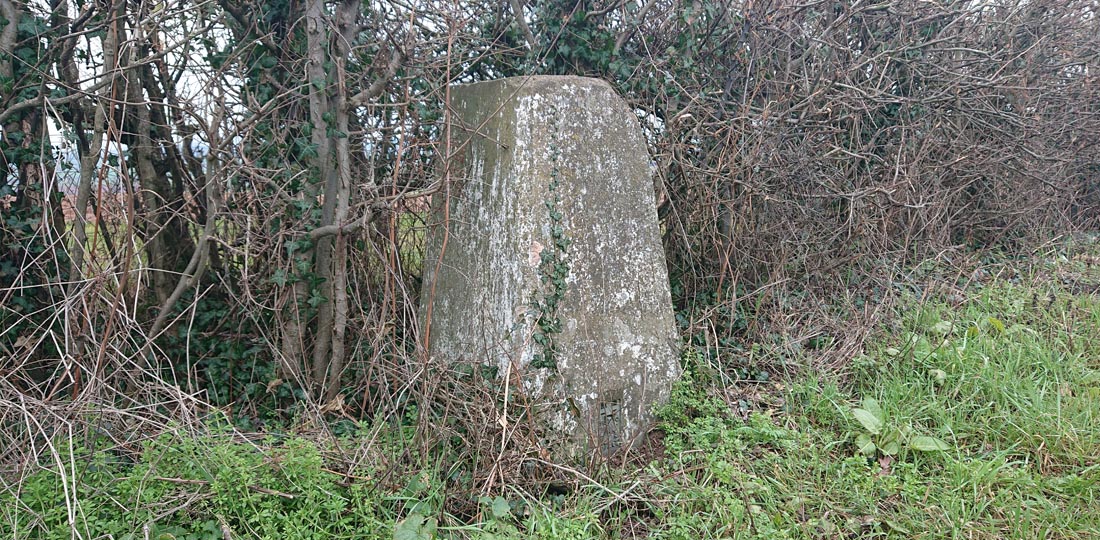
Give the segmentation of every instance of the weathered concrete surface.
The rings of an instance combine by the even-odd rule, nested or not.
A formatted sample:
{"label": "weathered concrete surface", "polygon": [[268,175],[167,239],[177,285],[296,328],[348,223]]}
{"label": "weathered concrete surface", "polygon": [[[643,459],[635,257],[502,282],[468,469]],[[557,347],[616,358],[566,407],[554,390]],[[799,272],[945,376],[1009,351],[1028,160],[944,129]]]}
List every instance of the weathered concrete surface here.
{"label": "weathered concrete surface", "polygon": [[566,453],[576,454],[598,446],[605,453],[633,442],[649,421],[651,406],[666,399],[680,371],[676,335],[664,256],[660,240],[647,151],[636,116],[607,83],[584,77],[517,77],[451,88],[453,148],[464,149],[465,160],[452,171],[455,188],[434,202],[437,225],[430,234],[422,293],[422,315],[429,355],[439,362],[473,361],[497,365],[500,376],[523,380],[528,391],[557,405],[542,414],[551,427],[572,441]]}

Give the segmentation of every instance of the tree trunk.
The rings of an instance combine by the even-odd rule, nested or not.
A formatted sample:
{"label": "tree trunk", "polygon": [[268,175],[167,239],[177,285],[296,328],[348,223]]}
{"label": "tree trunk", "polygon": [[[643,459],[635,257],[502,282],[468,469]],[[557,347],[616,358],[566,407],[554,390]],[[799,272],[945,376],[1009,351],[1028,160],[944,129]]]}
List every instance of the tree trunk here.
{"label": "tree trunk", "polygon": [[[330,43],[323,0],[311,0],[306,6],[307,68],[310,119],[312,124],[312,141],[316,148],[317,155],[314,165],[315,178],[323,187],[322,212],[320,226],[333,225],[337,200],[336,193],[339,189],[339,176],[333,165],[331,131],[336,129],[329,89],[332,82],[326,69],[329,58],[327,53]],[[333,288],[332,254],[333,245],[331,236],[323,236],[316,241],[314,271],[320,282],[321,295],[325,298],[319,306],[318,320],[314,342],[311,376],[311,384],[321,397],[326,378],[333,327],[334,314],[332,310]]]}

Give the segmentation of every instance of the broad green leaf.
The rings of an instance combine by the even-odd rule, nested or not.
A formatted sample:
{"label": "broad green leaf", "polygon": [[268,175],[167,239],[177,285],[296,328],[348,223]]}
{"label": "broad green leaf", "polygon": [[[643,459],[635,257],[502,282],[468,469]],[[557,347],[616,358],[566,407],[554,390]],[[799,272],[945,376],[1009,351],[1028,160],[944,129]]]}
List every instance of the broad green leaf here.
{"label": "broad green leaf", "polygon": [[938,438],[927,436],[917,436],[912,439],[909,444],[910,448],[915,450],[927,452],[940,451],[945,451],[951,448],[948,443]]}
{"label": "broad green leaf", "polygon": [[885,415],[878,401],[873,398],[867,397],[862,400],[862,408],[874,415],[881,423],[885,423]]}
{"label": "broad green leaf", "polygon": [[430,540],[438,537],[438,520],[434,516],[426,520],[421,530],[421,534],[425,539]]}
{"label": "broad green leaf", "polygon": [[880,451],[887,456],[893,456],[897,455],[900,450],[899,444],[895,441],[891,440],[891,441],[885,443],[880,447]]}
{"label": "broad green leaf", "polygon": [[416,513],[412,513],[403,520],[397,522],[395,526],[393,540],[427,540],[431,537],[423,530],[426,519],[423,515]]}
{"label": "broad green leaf", "polygon": [[872,413],[864,409],[858,408],[853,408],[852,413],[858,422],[869,432],[876,435],[880,433],[884,423]]}
{"label": "broad green leaf", "polygon": [[858,451],[859,452],[867,456],[873,456],[876,450],[876,446],[868,434],[862,433],[856,437],[855,443]]}
{"label": "broad green leaf", "polygon": [[902,446],[901,441],[907,440],[907,435],[904,431],[906,427],[896,428],[884,431],[878,442],[879,449],[884,455],[893,456],[898,454]]}
{"label": "broad green leaf", "polygon": [[930,331],[936,334],[941,335],[946,335],[952,333],[954,329],[954,325],[949,321],[940,321],[935,324],[931,326]]}
{"label": "broad green leaf", "polygon": [[945,371],[941,369],[930,369],[929,373],[936,385],[942,385],[946,380],[947,375]]}
{"label": "broad green leaf", "polygon": [[491,509],[494,518],[498,520],[508,516],[510,513],[510,506],[508,501],[502,496],[497,496],[493,501]]}

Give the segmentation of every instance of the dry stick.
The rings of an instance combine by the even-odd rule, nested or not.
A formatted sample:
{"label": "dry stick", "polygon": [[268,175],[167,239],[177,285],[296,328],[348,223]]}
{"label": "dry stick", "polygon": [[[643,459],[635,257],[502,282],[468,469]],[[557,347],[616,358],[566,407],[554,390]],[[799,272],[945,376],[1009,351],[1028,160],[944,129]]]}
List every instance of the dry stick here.
{"label": "dry stick", "polygon": [[[210,242],[214,235],[220,194],[217,188],[218,183],[216,178],[208,178],[205,185],[207,203],[208,207],[203,232],[197,247],[184,271],[168,299],[161,305],[156,318],[148,334],[149,338],[140,356],[146,356],[149,362],[148,353],[153,341],[163,328],[167,321],[172,308],[186,290],[197,285],[206,267],[209,256]],[[207,157],[207,171],[212,173],[216,170],[217,160],[215,152],[211,151]],[[214,130],[220,125],[224,114],[219,114],[212,123],[212,128],[208,136],[213,141]]]}
{"label": "dry stick", "polygon": [[[309,120],[312,125],[311,142],[317,149],[309,164],[316,168],[320,186],[307,183],[305,191],[308,201],[321,200],[321,224],[333,225],[340,184],[334,153],[334,137],[329,134],[335,127],[328,117],[335,114],[336,108],[327,88],[315,82],[328,80],[326,65],[334,59],[329,53],[330,41],[327,35],[328,24],[323,0],[308,0],[304,6],[304,17],[307,42],[305,62],[306,74],[310,81],[307,97]],[[330,301],[318,306],[311,358],[305,367],[309,377],[310,396],[323,400],[332,339],[334,314],[331,302],[334,291],[332,258],[335,247],[331,238],[323,237],[302,256],[302,262],[316,274],[320,294]],[[302,361],[308,356],[303,350]],[[311,255],[314,259],[312,263],[308,260]]]}
{"label": "dry stick", "polygon": [[[340,379],[343,371],[346,351],[345,339],[348,307],[347,289],[348,283],[347,268],[348,252],[346,235],[337,235],[334,244],[333,267],[332,308],[333,312],[331,354],[327,368],[327,380],[322,382],[325,402],[333,402],[340,393]],[[341,138],[336,141],[336,155],[339,184],[335,214],[335,221],[339,223],[346,219],[348,212],[348,200],[350,196],[350,156],[347,138]],[[347,112],[341,107],[342,89],[337,96],[337,115],[338,129],[346,132],[348,124]],[[339,58],[336,65],[342,65],[343,59]],[[344,77],[342,68],[339,76]]]}
{"label": "dry stick", "polygon": [[[173,291],[166,301],[160,306],[158,314],[149,332],[149,340],[143,351],[143,355],[147,352],[153,341],[163,328],[171,312],[172,308],[187,289],[196,285],[204,272],[209,250],[209,243],[214,233],[217,213],[216,181],[207,181],[206,187],[208,206],[206,221],[198,246],[186,268],[180,277]],[[208,162],[212,162],[214,158],[208,158]]]}
{"label": "dry stick", "polygon": [[[131,274],[129,270],[134,259],[134,242],[127,242],[126,256],[122,262],[124,270],[116,293],[112,301],[112,307],[108,315],[102,340],[97,355],[96,365],[92,377],[98,377],[104,366],[107,351],[108,339],[116,322],[121,302],[127,288]],[[127,230],[133,231],[135,226],[135,214],[133,186],[129,177],[126,167],[121,167],[119,171],[122,182],[127,191]],[[110,142],[115,142],[119,156],[123,155],[121,139],[121,127],[112,114],[110,119],[107,123],[107,135],[108,143],[104,149],[104,154],[109,153]],[[122,30],[118,27],[119,23],[117,18],[113,26],[117,41],[121,40]],[[108,165],[108,160],[104,158],[100,174],[105,176]],[[127,103],[123,100],[122,118],[126,114],[125,110]],[[118,88],[113,85],[112,90],[112,100]],[[116,65],[120,69],[119,61],[116,57]],[[124,7],[120,2],[119,7]]]}
{"label": "dry stick", "polygon": [[634,35],[640,27],[646,15],[656,2],[656,0],[648,0],[637,12],[631,24],[618,35],[615,41],[612,54],[614,56],[618,55],[622,47],[630,37]]}
{"label": "dry stick", "polygon": [[[80,176],[74,210],[74,234],[75,238],[72,251],[70,275],[73,282],[70,286],[70,295],[76,290],[76,283],[83,274],[83,267],[87,237],[85,228],[87,209],[91,195],[91,183],[96,163],[100,158],[105,131],[114,127],[113,122],[107,127],[106,105],[101,98],[96,104],[92,126],[92,140],[89,146],[77,145],[81,151],[80,160]],[[103,86],[111,82],[111,93],[115,92],[113,84],[119,76],[118,43],[119,39],[115,28],[112,24],[103,43],[104,55]],[[106,171],[105,165],[99,175],[96,215],[97,224],[101,218],[99,201],[102,201],[102,186]],[[65,81],[76,96],[85,96],[94,89],[80,91],[77,81]],[[93,230],[93,238],[92,245],[94,249],[99,228],[98,224]],[[82,130],[83,126],[78,125],[73,127]],[[80,134],[80,140],[85,140],[84,135]],[[106,156],[102,159],[106,165]]]}
{"label": "dry stick", "polygon": [[[0,0],[0,14],[6,21],[6,25],[0,32],[0,51],[6,58],[0,61],[0,79],[13,80],[15,55],[14,50],[18,36],[18,22],[21,14],[12,0]],[[0,124],[6,119],[0,116]]]}
{"label": "dry stick", "polygon": [[395,50],[391,57],[384,74],[373,82],[370,86],[354,96],[348,98],[347,107],[350,109],[359,107],[367,104],[380,95],[384,91],[385,87],[394,77],[401,63],[406,58],[400,51]]}
{"label": "dry stick", "polygon": [[428,356],[432,315],[436,290],[436,285],[446,251],[449,237],[450,209],[450,175],[451,169],[449,161],[451,157],[452,127],[453,120],[450,104],[451,57],[454,38],[454,33],[453,29],[449,31],[446,58],[446,79],[448,83],[444,91],[444,109],[443,113],[444,131],[443,135],[444,145],[444,156],[448,157],[448,161],[443,163],[443,177],[441,182],[444,195],[443,205],[443,237],[439,254],[436,261],[431,285],[428,297],[427,306],[424,322],[422,347],[423,345],[425,366],[430,359]]}

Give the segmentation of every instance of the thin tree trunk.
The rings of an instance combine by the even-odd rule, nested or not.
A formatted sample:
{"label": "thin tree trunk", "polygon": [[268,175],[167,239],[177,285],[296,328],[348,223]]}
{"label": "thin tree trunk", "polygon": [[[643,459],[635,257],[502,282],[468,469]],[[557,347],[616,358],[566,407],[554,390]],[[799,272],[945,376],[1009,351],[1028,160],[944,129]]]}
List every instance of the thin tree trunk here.
{"label": "thin tree trunk", "polygon": [[[148,94],[149,131],[150,148],[156,150],[157,159],[153,160],[157,179],[163,192],[162,211],[159,215],[163,221],[162,235],[165,245],[170,247],[166,253],[164,270],[174,272],[179,271],[188,264],[195,250],[194,241],[189,233],[188,222],[185,212],[185,191],[189,176],[173,137],[172,124],[179,125],[183,122],[177,109],[171,120],[165,110],[164,101],[176,101],[168,96],[172,95],[172,81],[166,66],[155,76],[152,64],[144,64],[140,69],[143,88]],[[172,282],[176,281],[176,276],[165,274],[165,281]],[[193,196],[205,198],[203,193],[192,191]],[[150,43],[159,43],[155,36],[150,36]]]}
{"label": "thin tree trunk", "polygon": [[[75,123],[74,128],[77,133],[79,160],[79,181],[74,208],[74,221],[73,225],[74,239],[71,251],[70,292],[74,292],[79,285],[82,276],[87,242],[86,219],[93,181],[96,177],[96,168],[101,156],[106,128],[108,102],[104,99],[97,99],[91,128],[92,136],[90,142],[80,122]],[[102,44],[103,54],[103,64],[101,78],[115,78],[118,66],[118,56],[119,40],[118,25],[122,22],[116,18],[108,27]],[[71,92],[81,91],[78,85],[78,72],[70,54],[67,62],[61,66],[61,73]],[[119,16],[123,2],[114,3],[108,12],[109,16]],[[114,95],[114,83],[105,86],[102,91]],[[78,101],[71,106],[82,110],[82,103]],[[62,4],[59,9],[67,11],[67,5]],[[82,116],[82,112],[77,112],[76,115]]]}
{"label": "thin tree trunk", "polygon": [[[339,37],[334,45],[336,56],[334,60],[339,83],[332,103],[337,135],[335,139],[336,183],[336,204],[334,222],[341,225],[347,223],[351,189],[350,150],[348,138],[349,128],[349,113],[347,105],[346,60],[357,31],[357,19],[359,12],[359,2],[352,0],[344,0],[337,9],[336,22]],[[341,387],[340,381],[346,358],[346,331],[348,315],[347,237],[340,231],[335,239],[332,297],[333,323],[331,354],[329,361],[325,397],[326,401],[333,401],[337,396]]]}
{"label": "thin tree trunk", "polygon": [[0,80],[13,80],[14,70],[14,50],[16,45],[18,24],[21,18],[20,11],[12,0],[0,0],[0,16],[9,22],[0,30]]}
{"label": "thin tree trunk", "polygon": [[134,160],[145,213],[144,219],[146,228],[144,242],[152,279],[153,289],[159,304],[165,305],[171,295],[176,276],[168,272],[174,269],[170,263],[168,239],[165,233],[169,216],[165,216],[168,200],[172,197],[166,179],[160,177],[153,162],[150,113],[144,96],[139,67],[132,67],[141,51],[134,49],[127,62],[126,91],[126,102],[123,106],[126,114],[132,114],[133,123],[123,122],[123,125],[132,125],[133,138],[129,149]]}
{"label": "thin tree trunk", "polygon": [[[312,127],[312,141],[316,148],[315,170],[322,187],[323,204],[320,226],[333,225],[339,185],[338,173],[333,166],[330,130],[335,128],[333,114],[328,87],[331,82],[325,67],[329,59],[327,52],[330,42],[323,0],[310,0],[306,7],[307,57],[307,74],[309,90],[309,108]],[[324,302],[319,306],[318,321],[313,343],[311,378],[310,382],[320,395],[326,379],[333,328],[334,315],[332,305],[334,287],[332,263],[333,240],[330,235],[318,239],[315,248],[315,260],[314,271],[318,277]]]}

